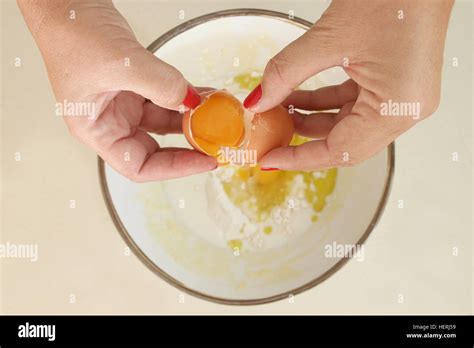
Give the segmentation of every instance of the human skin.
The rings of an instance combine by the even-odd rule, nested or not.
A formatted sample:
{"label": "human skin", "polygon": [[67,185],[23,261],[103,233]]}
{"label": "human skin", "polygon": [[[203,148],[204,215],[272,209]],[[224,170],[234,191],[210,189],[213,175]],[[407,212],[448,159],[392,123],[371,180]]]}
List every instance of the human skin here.
{"label": "human skin", "polygon": [[[324,111],[306,115],[296,112],[294,116],[296,133],[317,139],[299,146],[291,146],[274,149],[262,158],[261,165],[265,169],[310,170],[339,166],[347,166],[359,163],[375,155],[410,128],[433,113],[439,105],[441,76],[445,38],[453,0],[394,0],[386,1],[364,0],[334,0],[323,15],[308,32],[290,44],[269,61],[263,75],[262,83],[245,100],[244,105],[251,110],[257,112],[265,111],[281,103],[299,109],[313,111]],[[336,66],[342,67],[351,78],[340,85],[326,87],[313,91],[293,91],[301,83],[321,71]],[[406,102],[420,103],[420,117],[394,116],[381,116],[381,105],[390,100],[401,103]],[[327,110],[340,109],[335,113]]]}
{"label": "human skin", "polygon": [[106,162],[123,175],[137,182],[161,180],[175,178],[212,170],[218,166],[215,159],[193,150],[174,148],[162,148],[147,132],[161,134],[180,133],[182,113],[178,112],[199,104],[200,100],[198,93],[175,68],[158,59],[138,42],[127,22],[115,8],[111,1],[27,0],[17,0],[26,22],[42,54],[57,102],[93,103],[96,113],[93,118],[76,115],[63,117],[72,135],[95,150]]}

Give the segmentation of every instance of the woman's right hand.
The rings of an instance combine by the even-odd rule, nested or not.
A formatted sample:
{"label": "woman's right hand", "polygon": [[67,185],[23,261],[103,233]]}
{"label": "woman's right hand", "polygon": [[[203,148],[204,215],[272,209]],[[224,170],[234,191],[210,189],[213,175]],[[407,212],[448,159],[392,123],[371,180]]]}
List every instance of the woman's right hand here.
{"label": "woman's right hand", "polygon": [[[306,115],[295,113],[295,126],[298,133],[313,138],[322,138],[294,147],[283,147],[272,150],[261,161],[262,167],[295,170],[311,170],[330,167],[353,165],[365,160],[379,152],[400,135],[421,120],[427,117],[437,109],[440,97],[440,85],[444,43],[453,0],[398,0],[384,1],[362,0],[334,0],[323,15],[310,30],[285,48],[271,60],[266,67],[261,85],[248,96],[244,105],[255,112],[263,112],[281,103],[309,111],[326,111]],[[312,91],[293,91],[301,83],[321,71],[334,66],[342,66],[351,79],[340,85],[327,87]],[[405,115],[384,114],[384,108],[409,106],[412,112]],[[336,114],[324,110],[340,109]]]}

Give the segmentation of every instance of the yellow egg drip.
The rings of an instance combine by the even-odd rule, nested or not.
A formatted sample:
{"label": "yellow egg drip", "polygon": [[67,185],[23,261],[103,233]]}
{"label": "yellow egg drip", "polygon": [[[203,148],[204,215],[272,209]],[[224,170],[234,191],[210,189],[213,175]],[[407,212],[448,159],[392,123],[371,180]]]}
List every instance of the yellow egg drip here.
{"label": "yellow egg drip", "polygon": [[234,77],[234,82],[238,84],[241,89],[248,90],[248,91],[252,90],[260,83],[262,78],[261,75],[253,75],[249,73],[243,73],[245,74],[241,74]]}
{"label": "yellow egg drip", "polygon": [[239,250],[239,252],[242,248],[242,241],[238,239],[234,239],[236,240],[230,240],[228,243],[229,247],[233,250],[235,251]]}
{"label": "yellow egg drip", "polygon": [[259,223],[270,217],[270,213],[274,207],[284,204],[290,190],[292,181],[296,172],[284,171],[263,171],[258,166],[254,167],[239,167],[229,182],[223,182],[224,190],[233,203],[237,206],[245,205],[251,209]]}
{"label": "yellow egg drip", "polygon": [[[333,191],[335,187],[337,175],[337,168],[331,168],[331,169],[319,171],[322,175],[313,175],[317,172],[298,172],[303,176],[303,180],[305,184],[305,199],[313,208],[314,212],[318,213],[322,211],[326,204],[326,199]],[[295,135],[290,145],[300,145],[311,140],[301,136]],[[316,222],[319,216],[315,214],[312,217],[312,222]]]}
{"label": "yellow egg drip", "polygon": [[263,231],[265,234],[270,234],[272,231],[273,230],[271,226],[266,226]]}
{"label": "yellow egg drip", "polygon": [[[269,218],[273,209],[278,206],[282,207],[287,205],[288,196],[294,180],[295,176],[302,176],[304,187],[304,200],[312,207],[313,213],[311,221],[316,222],[318,218],[318,214],[323,210],[327,202],[327,198],[333,191],[335,187],[337,176],[337,169],[334,168],[317,172],[293,171],[263,171],[257,166],[255,167],[241,167],[236,169],[236,171],[229,181],[223,182],[223,187],[226,194],[235,205],[241,207],[244,205],[253,212],[256,222],[262,222]],[[272,232],[271,228],[263,231],[266,235]],[[299,136],[295,136],[296,141],[300,141]]]}

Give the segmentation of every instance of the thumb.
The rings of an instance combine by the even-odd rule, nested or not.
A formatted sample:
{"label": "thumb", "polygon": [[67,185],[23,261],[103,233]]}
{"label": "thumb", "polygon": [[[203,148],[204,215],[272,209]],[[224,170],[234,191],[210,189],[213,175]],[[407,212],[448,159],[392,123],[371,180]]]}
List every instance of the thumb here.
{"label": "thumb", "polygon": [[178,110],[182,104],[189,108],[193,108],[199,105],[201,99],[197,91],[187,82],[183,76],[177,69],[156,57],[144,48],[136,51],[130,57],[128,69],[122,69],[126,73],[120,78],[123,82],[122,89],[130,90],[150,100],[155,104],[164,108]]}
{"label": "thumb", "polygon": [[244,106],[254,112],[264,112],[276,106],[284,101],[296,87],[306,80],[319,72],[342,63],[342,61],[334,48],[334,44],[328,44],[328,39],[319,28],[314,27],[288,45],[268,62],[263,75],[261,84],[254,89],[244,101]]}

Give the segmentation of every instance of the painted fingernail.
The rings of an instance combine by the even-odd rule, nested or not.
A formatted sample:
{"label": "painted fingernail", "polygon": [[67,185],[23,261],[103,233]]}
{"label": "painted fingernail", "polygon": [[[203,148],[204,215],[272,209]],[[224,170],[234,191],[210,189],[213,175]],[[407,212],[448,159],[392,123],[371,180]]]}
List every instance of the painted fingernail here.
{"label": "painted fingernail", "polygon": [[262,96],[262,90],[261,85],[258,85],[246,98],[243,103],[243,104],[245,108],[249,108],[255,106],[261,98]]}
{"label": "painted fingernail", "polygon": [[187,89],[187,93],[182,103],[187,107],[191,108],[192,109],[196,107],[200,104],[201,100],[201,98],[197,91],[191,86],[188,85]]}
{"label": "painted fingernail", "polygon": [[278,168],[264,167],[266,168],[261,168],[262,171],[272,171],[279,170]]}

